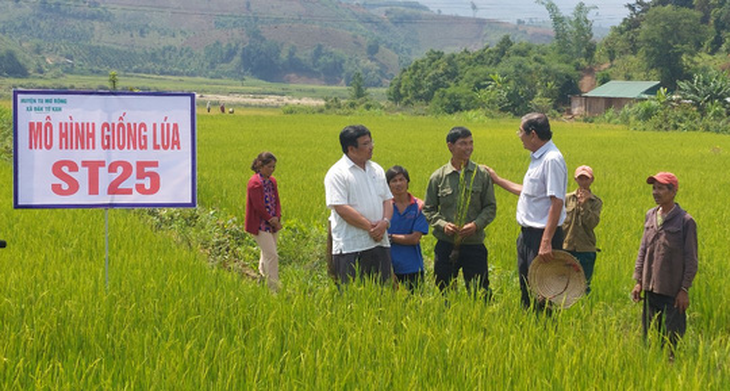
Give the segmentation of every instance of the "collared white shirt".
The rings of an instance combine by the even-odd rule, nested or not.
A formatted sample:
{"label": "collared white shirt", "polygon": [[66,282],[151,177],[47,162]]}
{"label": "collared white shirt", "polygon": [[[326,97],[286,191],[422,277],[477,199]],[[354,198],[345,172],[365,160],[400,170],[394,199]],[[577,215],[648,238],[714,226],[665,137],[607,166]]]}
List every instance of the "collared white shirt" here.
{"label": "collared white shirt", "polygon": [[330,219],[333,243],[333,254],[351,253],[371,249],[377,246],[390,247],[386,234],[380,242],[375,242],[369,235],[368,231],[349,225],[334,209],[334,205],[349,205],[372,222],[380,221],[383,217],[383,202],[393,198],[387,183],[384,170],[378,164],[368,160],[364,170],[345,155],[328,170],[324,181],[327,207],[331,209]]}
{"label": "collared white shirt", "polygon": [[531,154],[531,162],[523,180],[523,187],[518,201],[516,215],[517,223],[524,227],[537,228],[546,228],[551,203],[550,196],[563,200],[558,226],[563,225],[566,215],[564,204],[567,186],[567,166],[561,153],[551,140]]}

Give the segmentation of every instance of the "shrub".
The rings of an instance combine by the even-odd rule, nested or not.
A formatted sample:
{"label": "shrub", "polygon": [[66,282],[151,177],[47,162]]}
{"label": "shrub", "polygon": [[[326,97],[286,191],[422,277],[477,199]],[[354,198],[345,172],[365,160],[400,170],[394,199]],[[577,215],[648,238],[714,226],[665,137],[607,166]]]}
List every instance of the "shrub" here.
{"label": "shrub", "polygon": [[467,87],[461,86],[453,86],[445,89],[438,90],[435,94],[433,99],[430,104],[430,109],[433,113],[440,114],[444,113],[451,114],[461,111],[466,111],[476,109],[479,107],[479,102],[475,93]]}
{"label": "shrub", "polygon": [[12,159],[13,147],[12,118],[11,111],[3,107],[0,107],[0,159],[10,160]]}
{"label": "shrub", "polygon": [[662,108],[660,104],[655,100],[646,100],[630,106],[621,111],[627,116],[635,120],[642,122],[648,121],[652,118],[657,115]]}

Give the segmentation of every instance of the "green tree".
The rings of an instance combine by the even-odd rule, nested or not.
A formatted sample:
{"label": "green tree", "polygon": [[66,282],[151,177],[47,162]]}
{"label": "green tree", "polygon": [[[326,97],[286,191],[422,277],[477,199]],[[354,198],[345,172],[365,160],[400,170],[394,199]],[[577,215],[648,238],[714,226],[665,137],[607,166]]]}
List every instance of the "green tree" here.
{"label": "green tree", "polygon": [[389,101],[393,102],[396,105],[400,105],[403,101],[404,97],[401,91],[401,79],[399,76],[395,76],[391,82],[386,92],[386,95]]}
{"label": "green tree", "polygon": [[728,53],[728,43],[730,28],[730,0],[695,0],[695,10],[702,12],[702,22],[708,24],[711,29],[711,36],[707,43],[707,48],[710,53],[714,53],[723,48]]}
{"label": "green tree", "polygon": [[376,40],[370,40],[367,42],[366,51],[368,56],[370,57],[374,57],[378,53],[380,49],[380,45],[378,41]]}
{"label": "green tree", "polygon": [[588,17],[589,12],[597,7],[593,6],[586,6],[582,1],[575,6],[572,17],[569,21],[570,29],[570,40],[572,48],[572,55],[576,58],[582,59],[589,63],[592,61],[596,50],[596,44],[593,40],[593,23]]}
{"label": "green tree", "polygon": [[[455,60],[456,54],[445,55],[442,51],[429,50],[424,57],[415,61],[401,72],[391,83],[388,95],[393,98],[396,103],[412,104],[417,103],[426,103],[430,102],[437,90],[448,87],[459,80],[459,71]],[[397,88],[399,91],[392,91]]]}
{"label": "green tree", "polygon": [[249,42],[241,51],[240,58],[244,73],[256,76],[265,80],[271,80],[279,73],[281,60],[280,57],[281,49],[278,43],[268,40],[258,32],[253,32],[249,38]]}
{"label": "green tree", "polygon": [[625,5],[629,12],[628,16],[624,18],[620,24],[611,28],[609,35],[601,42],[601,51],[607,55],[609,61],[629,55],[638,55],[641,50],[641,46],[639,42],[639,35],[646,16],[652,9],[671,5],[682,8],[691,9],[694,7],[703,12],[703,23],[706,23],[709,18],[710,10],[717,7],[713,5],[708,5],[708,3],[725,2],[729,0],[637,0],[633,3],[628,3]]}
{"label": "green tree", "polygon": [[27,69],[19,60],[16,55],[14,51],[9,50],[5,50],[0,53],[0,76],[19,77],[27,77],[29,73]]}
{"label": "green tree", "polygon": [[435,113],[440,114],[444,113],[449,114],[455,113],[461,111],[473,110],[478,108],[480,104],[478,96],[473,91],[462,85],[455,85],[450,87],[438,90],[434,96],[430,103],[430,110]]}
{"label": "green tree", "polygon": [[498,74],[494,73],[489,75],[489,80],[486,88],[476,91],[477,100],[481,103],[483,109],[484,109],[488,112],[497,112],[501,111],[508,106],[508,84],[506,78],[505,78]]}
{"label": "green tree", "polygon": [[711,71],[694,74],[692,80],[679,80],[677,83],[678,88],[677,93],[683,101],[688,101],[700,111],[700,113],[705,114],[709,111],[707,108],[718,105],[723,107],[727,110],[730,106],[726,99],[730,94],[730,78],[722,71],[711,70]]}
{"label": "green tree", "polygon": [[588,62],[592,61],[596,49],[596,45],[593,41],[592,21],[588,18],[588,13],[596,7],[592,6],[586,6],[583,2],[579,2],[574,9],[572,17],[567,17],[563,15],[557,5],[551,0],[536,0],[536,3],[545,7],[550,17],[552,24],[555,37],[554,44],[557,52],[569,58],[576,59],[580,59]]}
{"label": "green tree", "polygon": [[537,45],[524,42],[512,43],[508,37],[504,37],[497,46],[484,48],[474,52],[465,50],[459,53],[446,54],[436,51],[429,51],[425,57],[415,61],[394,78],[389,87],[388,96],[392,102],[403,105],[428,104],[434,112],[451,112],[481,108],[489,112],[502,111],[520,115],[530,109],[530,104],[537,96],[543,106],[565,104],[569,95],[578,92],[577,83],[579,74],[571,64],[567,64],[563,56],[555,56],[553,51],[545,45]]}
{"label": "green tree", "polygon": [[623,19],[619,25],[611,28],[611,32],[602,42],[603,51],[607,53],[609,61],[612,62],[617,58],[628,55],[634,55],[638,53],[637,40],[639,29],[651,5],[650,1],[638,0],[634,3],[625,4],[629,11],[629,15]]}
{"label": "green tree", "polygon": [[350,83],[350,99],[356,101],[367,97],[368,93],[365,87],[363,78],[361,72],[358,71],[353,74],[352,79]]}
{"label": "green tree", "polygon": [[570,50],[569,24],[565,17],[561,12],[558,6],[551,0],[535,0],[536,3],[545,7],[548,12],[552,24],[554,35],[554,43],[559,53],[568,54]]}
{"label": "green tree", "polygon": [[113,92],[117,90],[118,80],[118,75],[116,71],[110,71],[109,74],[108,79],[110,88]]}
{"label": "green tree", "polygon": [[695,7],[694,6],[695,0],[653,0],[652,3],[655,6],[673,6],[691,9]]}
{"label": "green tree", "polygon": [[708,28],[700,22],[701,13],[690,9],[672,6],[652,7],[647,13],[639,33],[638,42],[648,67],[657,71],[664,86],[671,89],[675,87],[676,81],[684,78],[686,73],[685,57],[696,54],[702,43],[704,43],[708,34]]}

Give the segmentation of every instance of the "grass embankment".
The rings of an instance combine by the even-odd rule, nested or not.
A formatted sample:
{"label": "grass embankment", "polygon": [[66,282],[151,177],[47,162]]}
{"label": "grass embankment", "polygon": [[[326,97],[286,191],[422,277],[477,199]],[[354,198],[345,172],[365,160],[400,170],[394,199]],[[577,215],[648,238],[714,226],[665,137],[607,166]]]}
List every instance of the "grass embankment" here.
{"label": "grass embankment", "polygon": [[[136,74],[119,74],[117,88],[121,91],[131,89],[140,89],[144,91],[187,91],[202,94],[216,94],[220,95],[233,94],[287,96],[297,98],[316,98],[335,97],[346,100],[349,96],[348,88],[342,86],[310,85],[303,85],[268,82],[252,78],[247,78],[242,80],[220,79],[174,76],[160,76]],[[69,74],[58,77],[38,78],[0,78],[0,99],[10,99],[14,88],[33,89],[106,90],[110,89],[108,75],[75,75]],[[376,100],[385,101],[385,88],[369,88],[368,91]]]}
{"label": "grass embankment", "polygon": [[[280,239],[283,290],[278,296],[229,272],[207,267],[198,249],[179,245],[154,230],[133,211],[111,210],[111,278],[108,292],[103,283],[103,212],[95,210],[12,211],[11,165],[0,163],[3,187],[0,197],[0,217],[5,224],[0,233],[10,246],[0,251],[0,273],[6,282],[0,287],[0,388],[7,389],[458,389],[721,389],[730,382],[730,299],[723,291],[730,268],[724,258],[730,249],[722,223],[728,219],[723,193],[730,181],[724,171],[730,162],[730,139],[718,135],[641,133],[591,125],[554,123],[556,143],[564,153],[570,170],[581,164],[593,165],[597,178],[593,191],[604,199],[604,215],[597,232],[600,248],[592,297],[546,321],[520,310],[514,251],[517,229],[514,219],[516,198],[497,188],[498,216],[487,232],[494,300],[489,306],[470,300],[461,288],[446,306],[430,280],[424,292],[415,296],[369,286],[354,286],[342,295],[327,281],[317,255],[321,245],[308,239],[323,233],[326,216],[322,183],[326,169],[341,156],[336,134],[347,123],[365,123],[373,131],[376,147],[374,159],[384,167],[400,163],[410,170],[412,193],[422,197],[429,174],[448,159],[444,134],[453,125],[466,125],[475,133],[475,161],[493,166],[501,175],[519,182],[530,158],[515,136],[517,121],[387,116],[278,115],[272,111],[237,111],[235,115],[200,115],[198,123],[199,190],[201,205],[218,210],[221,216],[243,218],[245,184],[252,158],[263,149],[275,152],[286,228]],[[700,239],[700,271],[691,294],[689,329],[676,363],[670,366],[656,341],[645,348],[640,339],[639,307],[629,301],[630,279],[645,212],[653,204],[645,177],[660,170],[672,170],[680,179],[679,203],[697,219]],[[427,257],[431,259],[433,238],[423,241]],[[259,255],[253,250],[249,262]]]}

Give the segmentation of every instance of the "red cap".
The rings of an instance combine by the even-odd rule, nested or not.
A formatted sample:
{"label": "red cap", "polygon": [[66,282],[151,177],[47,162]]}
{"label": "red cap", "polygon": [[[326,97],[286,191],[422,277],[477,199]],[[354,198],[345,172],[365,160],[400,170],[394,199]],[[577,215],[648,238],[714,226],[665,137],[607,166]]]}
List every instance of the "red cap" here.
{"label": "red cap", "polygon": [[674,189],[678,189],[678,181],[677,177],[673,174],[669,172],[660,172],[656,174],[647,178],[646,182],[649,184],[653,184],[656,182],[663,184],[673,184]]}
{"label": "red cap", "polygon": [[574,178],[578,178],[579,176],[584,175],[592,179],[594,178],[593,172],[592,168],[586,165],[583,165],[578,167],[575,171]]}

